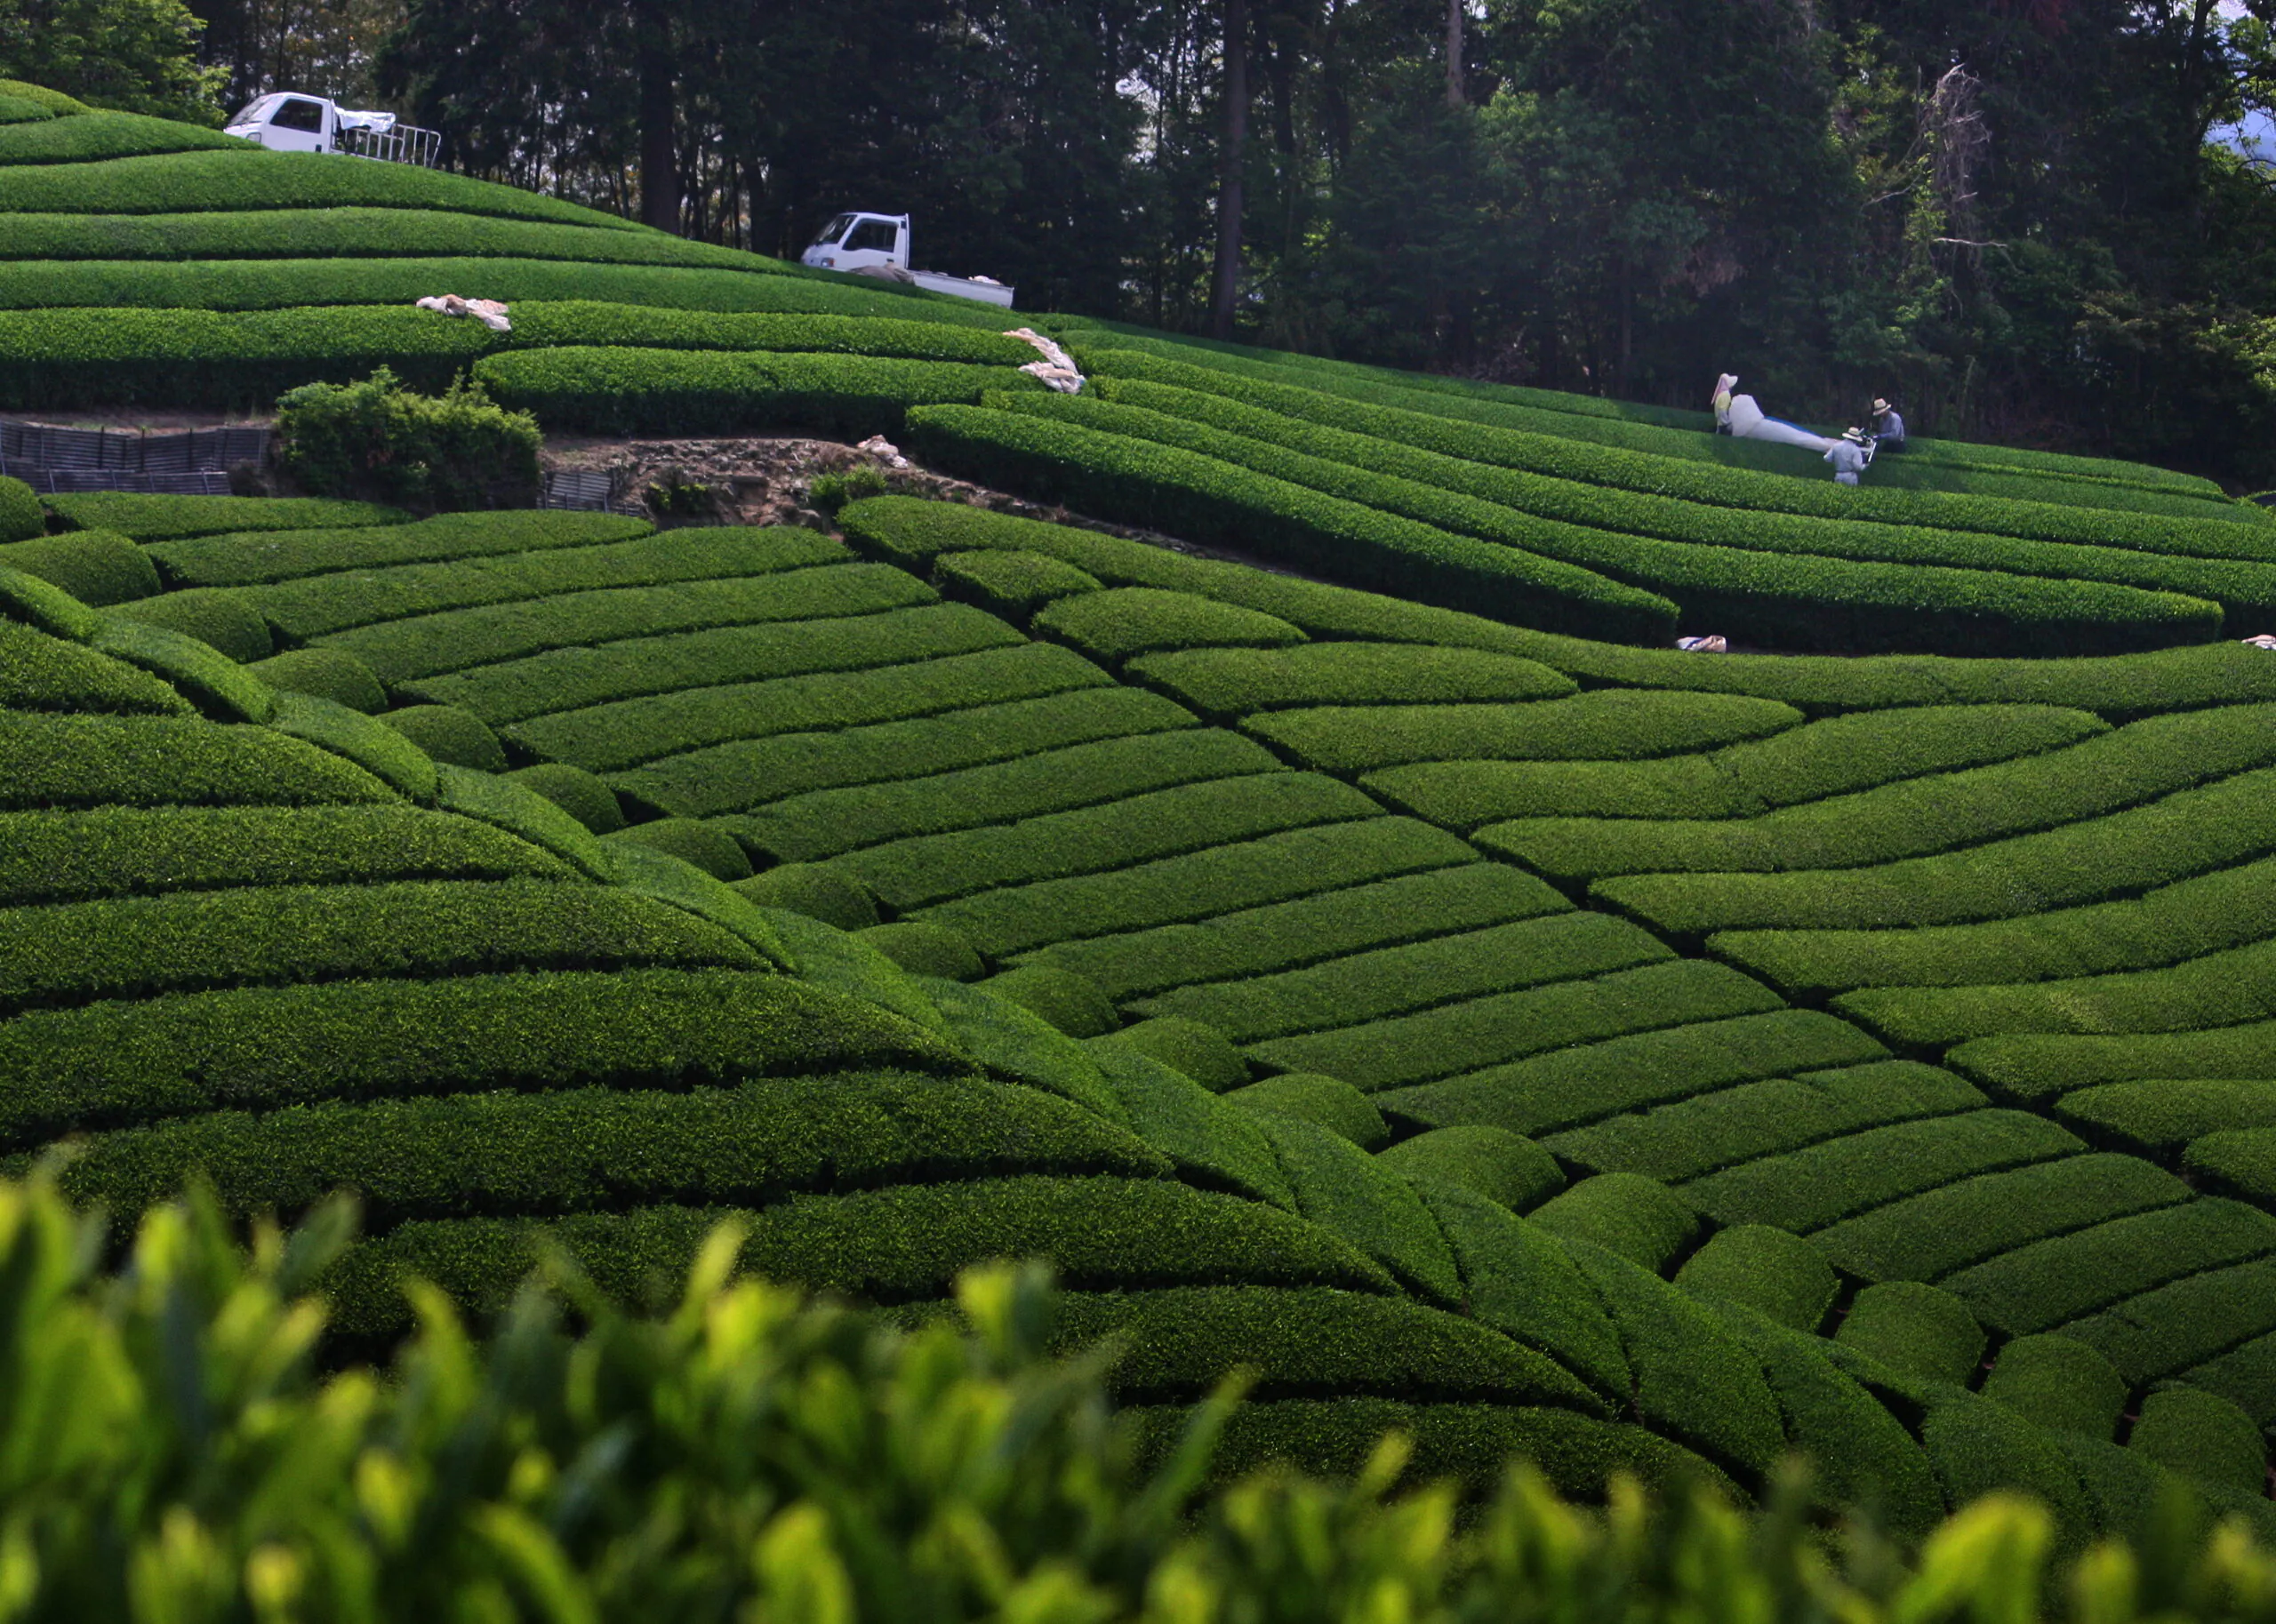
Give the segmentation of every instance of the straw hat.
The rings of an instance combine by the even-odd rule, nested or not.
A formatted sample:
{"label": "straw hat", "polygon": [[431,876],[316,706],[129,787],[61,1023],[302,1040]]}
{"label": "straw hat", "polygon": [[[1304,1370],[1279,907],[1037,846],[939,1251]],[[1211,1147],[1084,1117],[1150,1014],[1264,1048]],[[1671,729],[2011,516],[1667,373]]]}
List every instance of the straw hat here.
{"label": "straw hat", "polygon": [[1877,414],[1885,413],[1891,410],[1890,403],[1885,399],[1876,398],[1872,404],[1872,411]]}

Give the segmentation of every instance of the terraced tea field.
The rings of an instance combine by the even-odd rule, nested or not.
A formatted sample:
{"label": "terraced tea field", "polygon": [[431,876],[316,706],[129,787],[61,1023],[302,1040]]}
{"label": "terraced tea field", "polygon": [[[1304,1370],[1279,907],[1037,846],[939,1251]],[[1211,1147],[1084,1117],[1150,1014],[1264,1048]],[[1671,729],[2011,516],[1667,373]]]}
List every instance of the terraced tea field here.
{"label": "terraced tea field", "polygon": [[[364,1197],[368,1235],[325,1281],[345,1351],[398,1334],[411,1273],[479,1308],[503,1301],[546,1236],[619,1294],[653,1291],[725,1212],[748,1223],[743,1264],[911,1317],[938,1313],[958,1268],[1004,1253],[1047,1255],[1073,1290],[1063,1340],[1123,1336],[1122,1398],[1164,1430],[1237,1364],[1258,1370],[1233,1452],[1349,1467],[1388,1424],[1415,1432],[1418,1469],[1488,1483],[1514,1448],[1582,1493],[1621,1469],[1760,1487],[1787,1451],[1812,1458],[1828,1505],[1871,1503],[1907,1529],[2001,1484],[2046,1496],[2071,1537],[2138,1525],[2174,1473],[2271,1531],[2264,1429],[2276,1420],[2276,658],[2232,639],[2276,621],[2276,523],[2202,481],[2126,464],[1930,442],[1845,492],[1799,453],[1711,436],[1701,415],[1232,349],[1046,316],[1091,378],[1072,398],[1035,388],[998,313],[805,273],[458,178],[252,150],[179,125],[65,107],[0,134],[0,409],[252,404],[310,378],[473,373],[552,426],[613,431],[888,430],[932,468],[1298,570],[1295,576],[964,507],[888,497],[846,508],[838,536],[543,512],[410,516],[349,503],[0,492],[0,1149],[124,1215],[204,1176],[232,1215],[302,1212],[341,1186]],[[444,290],[514,300],[509,335],[406,308]],[[1786,653],[1693,656],[1664,644],[1710,629]]]}

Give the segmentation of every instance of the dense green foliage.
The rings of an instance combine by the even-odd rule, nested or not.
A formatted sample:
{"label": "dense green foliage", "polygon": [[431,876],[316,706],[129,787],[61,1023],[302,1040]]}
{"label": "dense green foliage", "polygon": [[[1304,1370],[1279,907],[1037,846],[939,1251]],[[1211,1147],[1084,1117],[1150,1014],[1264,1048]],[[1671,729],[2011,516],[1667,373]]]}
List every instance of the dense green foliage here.
{"label": "dense green foliage", "polygon": [[535,492],[540,432],[531,417],[493,405],[478,388],[455,383],[440,397],[425,396],[400,387],[394,374],[382,366],[360,384],[306,384],[285,394],[277,404],[278,463],[297,483],[315,495],[381,500],[421,512],[514,505]]}

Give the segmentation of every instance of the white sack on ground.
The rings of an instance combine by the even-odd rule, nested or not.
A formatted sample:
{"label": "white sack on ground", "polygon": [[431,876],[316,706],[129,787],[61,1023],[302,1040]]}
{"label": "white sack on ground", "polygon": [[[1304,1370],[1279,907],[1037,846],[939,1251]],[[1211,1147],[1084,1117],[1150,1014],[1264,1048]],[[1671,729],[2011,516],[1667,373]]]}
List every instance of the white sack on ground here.
{"label": "white sack on ground", "polygon": [[1056,392],[1079,394],[1086,381],[1069,353],[1054,340],[1025,327],[1007,332],[1002,335],[1022,340],[1037,348],[1044,357],[1042,361],[1027,364],[1017,370],[1037,378]]}
{"label": "white sack on ground", "polygon": [[1730,424],[1733,436],[1791,445],[1823,453],[1836,443],[1832,438],[1820,436],[1790,423],[1764,415],[1753,396],[1735,396],[1730,404]]}

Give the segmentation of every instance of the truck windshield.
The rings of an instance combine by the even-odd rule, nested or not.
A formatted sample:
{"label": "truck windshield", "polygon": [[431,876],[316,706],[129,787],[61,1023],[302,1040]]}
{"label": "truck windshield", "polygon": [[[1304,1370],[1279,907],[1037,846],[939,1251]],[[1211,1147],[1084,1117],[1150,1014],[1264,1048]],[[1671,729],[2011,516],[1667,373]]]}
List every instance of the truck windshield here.
{"label": "truck windshield", "polygon": [[228,122],[233,124],[243,124],[260,122],[262,114],[277,98],[273,95],[260,97],[236,112]]}
{"label": "truck windshield", "polygon": [[845,248],[850,252],[890,252],[895,248],[896,228],[892,222],[878,220],[867,220],[857,226],[845,240]]}
{"label": "truck windshield", "polygon": [[322,132],[324,126],[324,108],[319,102],[296,98],[286,100],[271,118],[272,125],[280,129],[313,133]]}
{"label": "truck windshield", "polygon": [[835,244],[853,219],[853,215],[849,212],[840,214],[831,219],[820,231],[811,246],[820,247]]}

